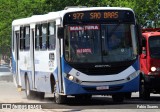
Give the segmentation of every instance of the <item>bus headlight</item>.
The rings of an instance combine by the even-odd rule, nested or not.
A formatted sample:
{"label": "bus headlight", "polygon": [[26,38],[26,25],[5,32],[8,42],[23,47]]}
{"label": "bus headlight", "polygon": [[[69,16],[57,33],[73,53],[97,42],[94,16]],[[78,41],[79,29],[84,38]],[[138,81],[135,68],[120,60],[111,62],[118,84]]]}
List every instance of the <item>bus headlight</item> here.
{"label": "bus headlight", "polygon": [[72,81],[74,78],[74,77],[70,75],[68,78],[68,79]]}
{"label": "bus headlight", "polygon": [[154,72],[156,71],[156,67],[151,67],[151,71]]}
{"label": "bus headlight", "polygon": [[66,77],[68,79],[71,81],[78,83],[81,83],[81,81],[77,78],[69,74],[67,74]]}
{"label": "bus headlight", "polygon": [[139,73],[137,72],[135,72],[131,74],[127,77],[127,80],[131,80],[138,76]]}

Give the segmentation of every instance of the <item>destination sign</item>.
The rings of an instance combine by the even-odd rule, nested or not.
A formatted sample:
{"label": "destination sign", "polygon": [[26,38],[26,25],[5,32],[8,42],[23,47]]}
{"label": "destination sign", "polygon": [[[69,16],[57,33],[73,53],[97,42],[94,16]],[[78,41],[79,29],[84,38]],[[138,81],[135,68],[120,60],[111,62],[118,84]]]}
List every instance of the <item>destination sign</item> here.
{"label": "destination sign", "polygon": [[66,14],[65,13],[64,20],[64,24],[77,23],[86,22],[88,23],[93,22],[91,23],[96,22],[124,22],[135,23],[135,20],[134,15],[132,11],[120,10],[99,10],[95,11],[88,11],[74,12],[70,12]]}
{"label": "destination sign", "polygon": [[89,19],[102,19],[100,18],[108,19],[106,18],[114,19],[115,17],[115,19],[119,17],[119,13],[117,12],[90,12],[89,14],[88,12],[88,16],[86,13],[74,13],[72,14],[73,20],[81,19],[79,20],[81,20],[85,18],[85,16],[89,17]]}
{"label": "destination sign", "polygon": [[69,30],[72,31],[76,31],[89,30],[99,30],[100,28],[99,27],[101,26],[97,25],[84,25],[86,26],[81,27],[83,26],[69,26]]}

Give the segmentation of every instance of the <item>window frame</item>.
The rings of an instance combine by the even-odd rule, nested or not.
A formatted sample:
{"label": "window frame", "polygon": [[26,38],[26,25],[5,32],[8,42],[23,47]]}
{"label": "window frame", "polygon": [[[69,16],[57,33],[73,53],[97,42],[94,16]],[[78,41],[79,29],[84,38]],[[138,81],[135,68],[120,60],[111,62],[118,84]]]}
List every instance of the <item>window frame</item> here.
{"label": "window frame", "polygon": [[[47,45],[48,50],[55,50],[56,46],[56,22],[54,21],[50,22],[48,24],[48,47]],[[50,24],[53,23],[54,33],[52,35],[50,29]],[[53,42],[52,44],[51,38],[53,38]],[[53,45],[53,46],[52,47],[52,45]]]}

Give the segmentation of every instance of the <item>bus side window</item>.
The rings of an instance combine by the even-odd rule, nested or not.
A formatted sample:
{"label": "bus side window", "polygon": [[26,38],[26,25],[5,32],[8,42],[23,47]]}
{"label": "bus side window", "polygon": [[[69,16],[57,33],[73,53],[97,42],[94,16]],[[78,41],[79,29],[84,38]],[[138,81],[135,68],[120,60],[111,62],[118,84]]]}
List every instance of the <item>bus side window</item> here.
{"label": "bus side window", "polygon": [[20,27],[20,50],[24,50],[25,48],[24,35],[24,27]]}
{"label": "bus side window", "polygon": [[25,46],[25,50],[29,50],[30,48],[30,27],[28,26],[24,28],[24,40]]}
{"label": "bus side window", "polygon": [[36,25],[36,31],[35,36],[36,34],[35,39],[35,48],[36,50],[40,49],[40,37],[41,33],[40,30],[41,32],[40,28],[41,30],[41,25]]}
{"label": "bus side window", "polygon": [[45,50],[46,48],[47,50],[47,23],[43,23],[45,24],[42,24],[42,38],[41,36],[42,40],[42,45],[41,49]]}
{"label": "bus side window", "polygon": [[55,22],[51,22],[49,23],[48,34],[48,48],[53,50],[54,49],[55,49],[56,35],[55,36],[56,28]]}

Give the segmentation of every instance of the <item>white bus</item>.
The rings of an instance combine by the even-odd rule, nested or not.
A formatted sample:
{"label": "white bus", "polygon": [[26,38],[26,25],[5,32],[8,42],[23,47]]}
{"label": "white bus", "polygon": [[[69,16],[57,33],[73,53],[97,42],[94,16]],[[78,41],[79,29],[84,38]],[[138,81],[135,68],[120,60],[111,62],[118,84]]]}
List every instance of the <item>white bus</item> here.
{"label": "white bus", "polygon": [[[94,95],[112,95],[113,102],[114,101],[122,102],[124,98],[124,94],[139,91],[139,72],[138,49],[138,38],[137,34],[138,28],[136,24],[135,14],[132,9],[128,8],[110,7],[70,7],[63,10],[42,15],[36,15],[26,18],[14,20],[12,23],[12,72],[17,88],[21,90],[25,90],[27,98],[31,98],[34,96],[44,97],[45,93],[53,93],[54,97],[56,103],[65,103],[67,96],[74,96],[78,98],[90,99]],[[114,41],[110,38],[114,37]]]}

